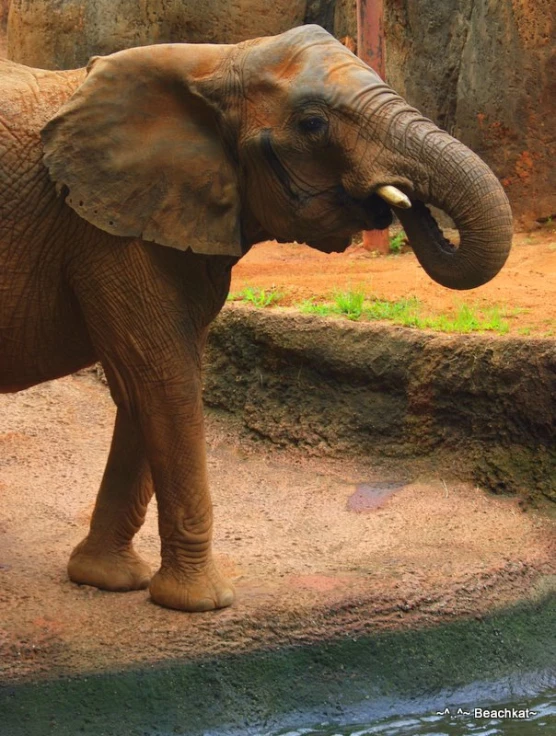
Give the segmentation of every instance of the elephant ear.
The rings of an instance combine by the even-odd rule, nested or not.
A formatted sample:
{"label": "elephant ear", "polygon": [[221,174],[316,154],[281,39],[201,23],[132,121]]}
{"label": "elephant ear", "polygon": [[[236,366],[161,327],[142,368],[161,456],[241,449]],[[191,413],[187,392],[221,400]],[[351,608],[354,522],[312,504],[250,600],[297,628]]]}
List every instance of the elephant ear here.
{"label": "elephant ear", "polygon": [[197,253],[241,256],[240,201],[237,175],[224,143],[223,118],[215,101],[223,84],[220,71],[226,47],[171,44],[131,49],[105,57],[96,57],[89,64],[87,77],[68,102],[43,129],[44,161],[59,190],[67,188],[66,202],[85,220],[114,235],[137,237],[181,250],[190,249]]}

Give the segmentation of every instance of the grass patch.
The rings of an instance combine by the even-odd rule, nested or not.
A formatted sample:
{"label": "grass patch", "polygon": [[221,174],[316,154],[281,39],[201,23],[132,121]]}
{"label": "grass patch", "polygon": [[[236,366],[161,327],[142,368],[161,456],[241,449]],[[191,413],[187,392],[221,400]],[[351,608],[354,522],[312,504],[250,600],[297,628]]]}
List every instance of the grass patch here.
{"label": "grass patch", "polygon": [[230,293],[227,298],[228,301],[243,301],[249,303],[258,308],[265,308],[276,304],[283,298],[283,294],[273,289],[266,290],[255,287],[247,287],[240,292],[236,293]]}
{"label": "grass patch", "polygon": [[349,319],[356,320],[360,318],[362,314],[365,298],[365,294],[362,292],[349,290],[345,292],[337,292],[334,296],[334,311],[339,314],[346,316]]}
{"label": "grass patch", "polygon": [[422,305],[416,297],[409,298],[396,301],[391,301],[375,299],[369,300],[364,309],[364,316],[370,320],[385,320],[409,327],[422,327],[421,318]]}
{"label": "grass patch", "polygon": [[[336,291],[329,300],[310,299],[294,305],[303,313],[324,317],[335,316],[342,317],[355,321],[387,321],[402,326],[420,329],[427,329],[439,332],[466,334],[476,332],[493,332],[499,334],[507,334],[509,330],[508,318],[515,316],[520,310],[509,310],[499,306],[482,307],[478,305],[460,304],[447,314],[430,314],[416,296],[394,301],[384,300],[367,296],[364,291],[351,289],[344,291]],[[258,308],[267,308],[278,304],[285,295],[274,289],[262,289],[254,287],[248,287],[239,292],[229,295],[228,300],[246,302]]]}
{"label": "grass patch", "polygon": [[402,249],[407,239],[405,232],[402,230],[397,233],[391,236],[389,240],[389,251],[391,254],[398,255],[402,252]]}
{"label": "grass patch", "polygon": [[320,316],[344,316],[352,320],[387,320],[408,326],[421,326],[419,317],[421,306],[418,299],[414,297],[393,302],[371,298],[367,298],[363,292],[349,291],[334,293],[334,302],[321,302],[311,299],[302,303],[299,308],[303,313],[314,314]]}
{"label": "grass patch", "polygon": [[453,317],[443,315],[425,318],[423,326],[430,329],[445,332],[465,333],[491,331],[500,334],[505,334],[509,332],[509,324],[505,318],[508,315],[497,306],[482,309],[465,304],[461,304]]}
{"label": "grass patch", "polygon": [[453,314],[430,315],[425,313],[424,305],[415,296],[395,301],[382,300],[375,298],[367,298],[363,292],[350,290],[335,293],[332,301],[319,301],[312,299],[303,302],[299,307],[302,312],[322,316],[339,315],[352,320],[387,321],[403,326],[421,329],[429,329],[441,332],[466,333],[490,331],[499,334],[505,334],[509,332],[507,317],[514,315],[498,306],[483,308],[467,304],[460,304]]}
{"label": "grass patch", "polygon": [[469,304],[462,304],[458,306],[454,314],[446,314],[432,315],[424,314],[424,308],[417,298],[411,298],[393,302],[376,300],[372,301],[363,310],[363,315],[370,319],[387,320],[408,327],[463,334],[490,331],[499,334],[506,334],[509,330],[509,324],[505,318],[506,314],[500,307],[491,307],[483,309]]}
{"label": "grass patch", "polygon": [[325,303],[317,303],[312,299],[303,301],[299,306],[300,312],[307,314],[313,314],[319,316],[329,316],[333,313],[331,304]]}

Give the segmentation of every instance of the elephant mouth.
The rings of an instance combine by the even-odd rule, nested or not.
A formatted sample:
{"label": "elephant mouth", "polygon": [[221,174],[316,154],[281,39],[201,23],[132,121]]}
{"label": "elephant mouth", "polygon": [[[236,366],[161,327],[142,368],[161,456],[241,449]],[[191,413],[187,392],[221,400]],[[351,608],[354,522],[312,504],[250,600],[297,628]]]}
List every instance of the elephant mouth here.
{"label": "elephant mouth", "polygon": [[341,186],[336,194],[341,207],[349,213],[349,217],[351,222],[356,224],[361,230],[383,230],[388,228],[393,222],[393,212],[389,205],[377,194],[373,193],[363,199],[357,199],[352,196]]}
{"label": "elephant mouth", "polygon": [[335,210],[338,206],[343,214],[342,219],[347,225],[342,235],[341,231],[334,235],[316,240],[310,239],[305,240],[307,244],[327,253],[342,252],[351,244],[351,238],[354,232],[365,230],[385,230],[392,224],[394,215],[390,207],[379,195],[373,193],[363,199],[358,199],[351,196],[343,187],[339,187],[334,193],[333,205]]}
{"label": "elephant mouth", "polygon": [[364,199],[355,198],[342,188],[338,195],[343,207],[350,209],[350,215],[355,215],[354,221],[361,230],[383,230],[388,228],[396,217],[402,225],[409,222],[417,223],[429,242],[434,242],[439,250],[449,255],[453,255],[459,248],[445,237],[441,229],[426,203],[416,198],[408,197],[409,205],[402,208],[396,207],[392,209],[384,199],[376,193],[372,193]]}
{"label": "elephant mouth", "polygon": [[[383,230],[388,228],[393,222],[393,213],[390,207],[378,194],[373,194],[364,201],[363,206],[365,213],[369,220],[366,224],[367,229],[372,229]],[[369,222],[372,223],[372,227],[369,226]]]}

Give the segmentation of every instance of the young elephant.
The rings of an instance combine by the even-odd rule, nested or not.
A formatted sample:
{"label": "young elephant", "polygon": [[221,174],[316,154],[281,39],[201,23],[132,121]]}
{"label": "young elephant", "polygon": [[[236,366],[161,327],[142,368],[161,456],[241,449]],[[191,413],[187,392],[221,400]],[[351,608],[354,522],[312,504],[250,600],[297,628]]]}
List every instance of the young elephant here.
{"label": "young elephant", "polygon": [[[215,568],[211,554],[212,509],[207,485],[201,394],[201,359],[208,326],[226,301],[232,265],[256,242],[270,238],[303,241],[325,252],[344,250],[356,230],[388,227],[395,211],[420,262],[431,277],[448,288],[469,289],[491,280],[505,262],[512,237],[511,213],[504,192],[493,174],[474,154],[407,105],[374,72],[319,26],[307,26],[276,36],[233,45],[165,45],[137,48],[92,60],[87,70],[48,73],[1,61],[0,200],[0,388],[13,392],[102,361],[117,409],[112,445],[88,535],[71,554],[70,579],[112,591],[149,587],[152,598],[161,605],[195,612],[231,605],[234,591]],[[132,538],[142,524],[153,489],[158,499],[162,567],[154,576],[133,549]],[[459,249],[446,241],[426,207],[427,201],[449,212],[460,232]]]}

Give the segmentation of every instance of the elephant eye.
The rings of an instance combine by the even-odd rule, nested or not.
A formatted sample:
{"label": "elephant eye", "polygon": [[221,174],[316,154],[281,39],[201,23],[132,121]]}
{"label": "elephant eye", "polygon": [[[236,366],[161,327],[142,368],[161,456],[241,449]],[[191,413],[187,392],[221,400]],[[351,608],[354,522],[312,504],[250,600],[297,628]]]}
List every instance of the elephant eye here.
{"label": "elephant eye", "polygon": [[306,133],[318,133],[322,132],[326,129],[328,124],[327,120],[319,116],[313,115],[301,119],[298,124],[301,130]]}

